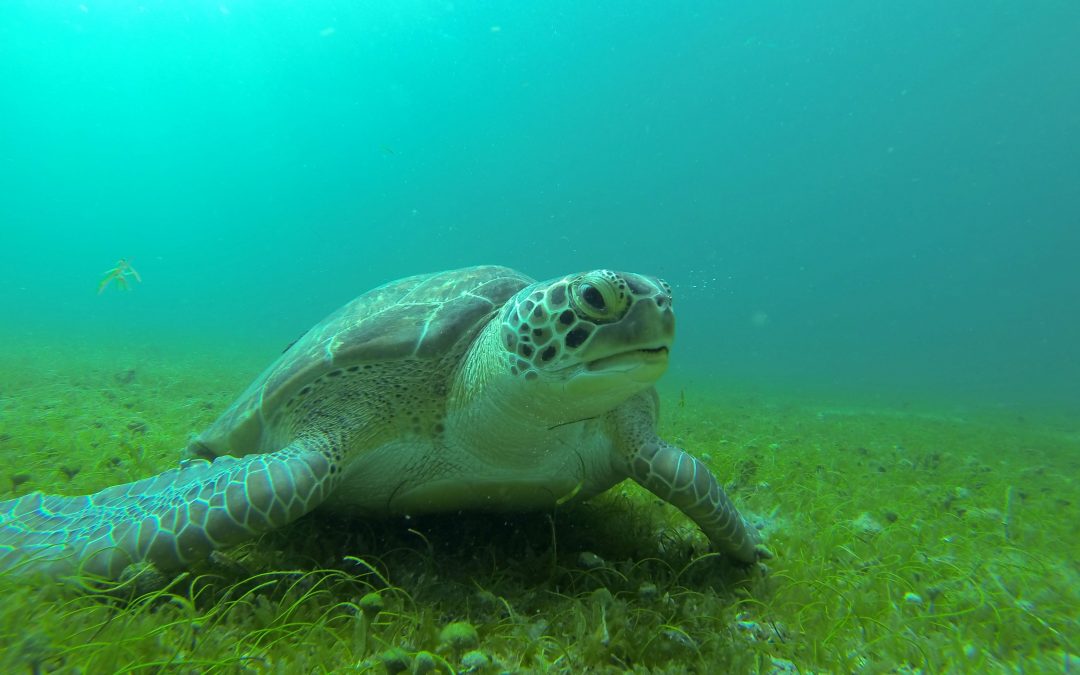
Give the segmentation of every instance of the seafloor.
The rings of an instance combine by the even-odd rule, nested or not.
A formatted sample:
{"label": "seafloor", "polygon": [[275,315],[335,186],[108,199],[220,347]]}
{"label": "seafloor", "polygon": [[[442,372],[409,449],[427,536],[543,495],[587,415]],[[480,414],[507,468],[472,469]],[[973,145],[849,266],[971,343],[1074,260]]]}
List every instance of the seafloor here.
{"label": "seafloor", "polygon": [[[734,385],[718,392],[666,382],[663,434],[709,462],[742,507],[762,521],[775,558],[761,569],[737,570],[706,552],[701,536],[676,511],[628,484],[584,505],[532,516],[466,516],[367,522],[314,514],[166,583],[147,574],[115,589],[0,575],[0,672],[491,672],[901,673],[988,672],[1066,672],[1080,668],[1080,419],[1047,411],[904,401],[867,403],[855,397],[749,392]],[[118,334],[115,344],[8,340],[0,356],[0,500],[37,490],[81,494],[169,468],[189,436],[211,422],[274,355],[272,350],[254,353],[239,346],[200,350],[191,345],[131,346]]]}

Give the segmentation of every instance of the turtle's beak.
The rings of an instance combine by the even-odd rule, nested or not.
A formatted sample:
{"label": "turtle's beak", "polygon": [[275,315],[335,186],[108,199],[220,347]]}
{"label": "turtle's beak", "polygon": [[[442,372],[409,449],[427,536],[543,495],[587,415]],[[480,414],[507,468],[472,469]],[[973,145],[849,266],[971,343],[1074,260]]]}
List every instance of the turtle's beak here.
{"label": "turtle's beak", "polygon": [[652,363],[667,362],[668,352],[674,340],[675,321],[669,296],[658,294],[657,296],[638,299],[621,320],[598,326],[584,357],[590,371],[605,367],[612,358],[619,360],[630,358],[640,362]]}
{"label": "turtle's beak", "polygon": [[627,371],[641,367],[654,368],[661,365],[665,370],[668,362],[669,348],[666,344],[657,347],[634,349],[625,351],[591,361],[586,364],[586,370],[593,372],[608,370],[618,370]]}

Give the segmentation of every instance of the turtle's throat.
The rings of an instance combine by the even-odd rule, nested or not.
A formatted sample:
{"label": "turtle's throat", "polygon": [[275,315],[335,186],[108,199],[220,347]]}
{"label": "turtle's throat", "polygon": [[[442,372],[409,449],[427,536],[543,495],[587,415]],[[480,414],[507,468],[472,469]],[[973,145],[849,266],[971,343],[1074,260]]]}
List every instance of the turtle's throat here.
{"label": "turtle's throat", "polygon": [[566,411],[561,410],[556,391],[540,382],[526,380],[509,372],[506,353],[501,343],[498,322],[493,322],[480,333],[469,349],[453,380],[447,405],[447,423],[459,433],[467,436],[475,434],[489,440],[494,433],[507,443],[525,442],[552,426],[566,420]]}
{"label": "turtle's throat", "polygon": [[496,321],[480,333],[469,349],[454,379],[447,405],[447,424],[454,436],[466,443],[502,443],[506,448],[537,446],[550,442],[549,432],[554,429],[561,429],[574,422],[591,419],[606,413],[638,393],[651,387],[667,368],[667,348],[663,347],[630,350],[558,371],[551,371],[531,379],[511,373]]}

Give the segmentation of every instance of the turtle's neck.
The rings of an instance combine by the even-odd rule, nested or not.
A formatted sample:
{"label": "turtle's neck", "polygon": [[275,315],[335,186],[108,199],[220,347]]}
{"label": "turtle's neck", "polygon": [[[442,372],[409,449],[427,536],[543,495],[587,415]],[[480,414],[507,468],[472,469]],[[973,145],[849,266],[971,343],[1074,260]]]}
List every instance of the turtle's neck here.
{"label": "turtle's neck", "polygon": [[549,506],[574,493],[584,498],[606,489],[626,476],[618,454],[612,451],[611,418],[607,413],[621,403],[601,396],[582,397],[569,394],[570,389],[551,380],[528,381],[511,373],[507,353],[501,342],[501,325],[493,321],[477,337],[453,377],[449,395],[444,440],[451,455],[473,455],[473,466],[497,467],[486,471],[488,478],[500,474],[505,485],[522,483],[525,477],[533,477],[531,489],[543,491],[550,499]]}
{"label": "turtle's neck", "polygon": [[549,431],[554,427],[577,420],[572,402],[560,400],[554,388],[527,381],[510,373],[505,351],[500,340],[500,324],[493,320],[478,336],[467,352],[461,368],[455,373],[448,402],[448,421],[460,439],[482,438],[484,443],[501,442],[513,446],[530,445],[549,436]]}
{"label": "turtle's neck", "polygon": [[461,365],[452,376],[447,412],[447,422],[452,435],[466,445],[489,445],[499,442],[509,449],[545,446],[562,441],[573,443],[585,430],[581,422],[600,418],[634,395],[651,387],[651,381],[638,381],[629,379],[595,380],[590,383],[562,381],[558,374],[540,375],[538,379],[529,381],[522,376],[512,374],[501,336],[501,324],[493,320],[479,334],[467,351]]}

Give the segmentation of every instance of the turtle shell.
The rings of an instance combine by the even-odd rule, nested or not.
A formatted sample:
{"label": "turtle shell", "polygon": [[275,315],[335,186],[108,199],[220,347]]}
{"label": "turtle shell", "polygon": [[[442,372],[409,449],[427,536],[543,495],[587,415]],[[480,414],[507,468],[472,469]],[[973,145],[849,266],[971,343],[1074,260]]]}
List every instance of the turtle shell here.
{"label": "turtle shell", "polygon": [[236,455],[275,451],[291,439],[280,429],[295,403],[313,383],[347,374],[361,376],[355,387],[387,386],[387,378],[362,379],[365,367],[380,367],[406,360],[414,365],[409,372],[424,372],[428,378],[447,378],[446,368],[417,369],[416,362],[433,361],[445,362],[448,356],[459,358],[507,300],[534,280],[507,267],[481,266],[402,278],[364,293],[322,320],[292,345],[254,381],[227,411],[189,446],[189,454],[205,457],[227,454]]}

